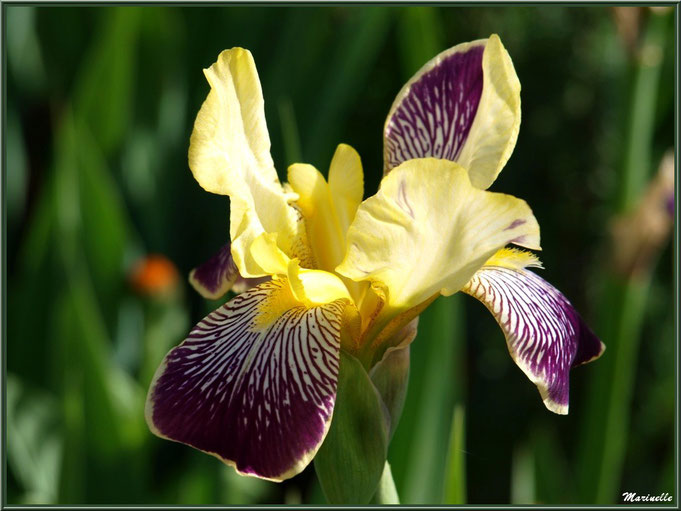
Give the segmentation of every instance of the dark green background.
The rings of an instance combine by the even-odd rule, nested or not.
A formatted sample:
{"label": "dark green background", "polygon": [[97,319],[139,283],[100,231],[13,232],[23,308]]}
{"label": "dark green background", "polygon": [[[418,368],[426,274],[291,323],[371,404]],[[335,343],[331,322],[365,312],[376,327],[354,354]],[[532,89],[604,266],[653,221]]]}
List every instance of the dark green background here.
{"label": "dark green background", "polygon": [[[613,272],[609,229],[614,216],[633,207],[634,199],[622,199],[625,182],[637,198],[665,152],[674,145],[674,13],[654,15],[642,7],[633,51],[628,50],[617,28],[611,7],[518,6],[506,7],[301,6],[283,7],[26,7],[4,4],[6,120],[5,147],[6,312],[8,503],[162,503],[171,504],[324,503],[312,466],[299,476],[280,485],[240,477],[213,458],[152,436],[144,425],[142,405],[149,379],[165,352],[218,303],[207,303],[191,290],[184,276],[228,239],[228,199],[204,192],[191,177],[186,156],[193,120],[209,89],[202,73],[225,47],[242,46],[253,52],[262,83],[274,159],[281,176],[294,160],[312,163],[325,173],[337,143],[350,143],[363,158],[367,197],[377,190],[382,168],[382,126],[394,97],[404,82],[428,59],[452,45],[498,33],[511,56],[522,85],[522,123],[516,150],[492,189],[525,198],[542,226],[542,275],[564,292],[609,347],[602,360],[572,372],[570,416],[548,413],[533,386],[509,358],[502,333],[482,305],[464,295],[438,300],[424,315],[412,352],[412,371],[406,407],[389,454],[402,503],[451,503],[446,466],[453,407],[458,402],[466,411],[465,449],[453,453],[465,460],[468,503],[620,503],[622,491],[674,494],[675,347],[672,251],[668,242],[644,277],[633,282]],[[176,294],[152,299],[132,292],[127,277],[136,260],[148,253],[162,253],[176,265],[182,277]],[[652,65],[641,65],[640,49],[651,44],[658,50]]]}

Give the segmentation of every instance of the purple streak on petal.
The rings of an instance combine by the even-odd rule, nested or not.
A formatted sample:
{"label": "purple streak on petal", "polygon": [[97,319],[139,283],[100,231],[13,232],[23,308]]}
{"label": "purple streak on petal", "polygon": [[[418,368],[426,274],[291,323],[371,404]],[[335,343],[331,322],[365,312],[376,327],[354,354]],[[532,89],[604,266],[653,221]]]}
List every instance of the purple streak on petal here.
{"label": "purple streak on petal", "polygon": [[401,102],[393,111],[384,131],[385,155],[385,172],[410,159],[424,157],[434,157],[456,161],[467,138],[477,111],[483,87],[482,60],[484,45],[470,47],[467,51],[446,55],[435,65],[426,71],[414,81]]}
{"label": "purple streak on petal", "polygon": [[515,219],[509,226],[504,229],[504,231],[511,230],[523,225],[527,222],[525,219]]}
{"label": "purple streak on petal", "polygon": [[203,319],[191,332],[186,341],[168,354],[149,394],[151,423],[161,436],[190,445],[233,463],[240,472],[272,479],[286,478],[303,468],[296,465],[319,446],[326,433],[335,401],[339,361],[342,306],[335,302],[310,309],[289,300],[290,306],[274,317],[262,317],[263,310],[272,311],[267,304],[280,304],[283,293],[290,293],[281,280],[273,280],[241,294]]}
{"label": "purple streak on petal", "polygon": [[668,194],[667,198],[666,199],[666,209],[668,213],[671,217],[674,217],[675,207],[675,196],[673,190],[672,193]]}
{"label": "purple streak on petal", "polygon": [[554,287],[534,273],[489,266],[479,270],[464,291],[482,301],[492,313],[505,334],[510,353],[518,365],[538,386],[546,404],[551,410],[566,414],[569,398],[569,372],[571,368],[597,358],[604,348],[600,340],[594,335],[568,300]]}
{"label": "purple streak on petal", "polygon": [[230,290],[234,283],[240,276],[231,254],[230,243],[227,243],[220,248],[220,250],[207,261],[196,268],[190,274],[190,282],[195,289],[203,296],[207,298],[218,299]]}

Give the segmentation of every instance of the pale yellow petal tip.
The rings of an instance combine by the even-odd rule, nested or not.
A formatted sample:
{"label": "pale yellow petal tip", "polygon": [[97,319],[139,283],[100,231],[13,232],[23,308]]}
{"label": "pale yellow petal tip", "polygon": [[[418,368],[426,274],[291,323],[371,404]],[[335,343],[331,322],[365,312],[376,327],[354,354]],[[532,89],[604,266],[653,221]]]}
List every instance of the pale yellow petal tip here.
{"label": "pale yellow petal tip", "polygon": [[338,151],[347,152],[358,159],[360,158],[359,154],[351,145],[344,143],[339,143],[336,149],[336,153],[340,152]]}
{"label": "pale yellow petal tip", "polygon": [[543,269],[543,265],[537,256],[531,252],[525,250],[509,247],[505,247],[496,252],[493,256],[485,262],[484,266],[498,266],[516,270],[520,270],[525,268],[532,267]]}
{"label": "pale yellow petal tip", "polygon": [[301,163],[295,163],[288,166],[287,173],[288,184],[293,192],[299,196],[296,203],[306,217],[313,215],[316,203],[326,199],[326,182],[323,176],[313,165]]}
{"label": "pale yellow petal tip", "polygon": [[563,405],[558,403],[548,398],[544,398],[543,402],[547,409],[552,412],[559,415],[568,415],[569,409],[569,405]]}
{"label": "pale yellow petal tip", "polygon": [[218,299],[224,295],[231,287],[231,282],[227,281],[223,282],[220,287],[216,290],[212,291],[202,285],[195,277],[196,269],[193,269],[189,274],[188,280],[193,289],[197,292],[204,298],[212,300]]}
{"label": "pale yellow petal tip", "polygon": [[559,415],[568,415],[569,408],[569,404],[561,404],[550,398],[546,383],[535,376],[523,365],[521,368],[534,384],[536,385],[544,404],[547,409],[552,412]]}
{"label": "pale yellow petal tip", "polygon": [[332,159],[329,171],[329,184],[336,194],[345,199],[355,201],[361,201],[364,189],[364,184],[363,169],[359,153],[351,146],[347,144],[341,143],[337,147]]}
{"label": "pale yellow petal tip", "polygon": [[243,178],[245,173],[260,172],[265,182],[274,182],[277,178],[269,152],[270,142],[265,119],[262,92],[255,63],[249,51],[241,47],[222,51],[211,67],[202,70],[210,86],[210,90],[197,115],[191,136],[188,155],[190,168],[199,185],[209,192],[224,195],[238,194],[243,188]]}
{"label": "pale yellow petal tip", "polygon": [[213,77],[220,79],[227,75],[231,74],[229,66],[232,61],[238,62],[245,58],[246,64],[255,68],[254,58],[249,50],[239,47],[233,47],[233,48],[223,50],[218,56],[217,61],[207,68],[204,68],[203,72],[212,88],[215,88],[212,81]]}

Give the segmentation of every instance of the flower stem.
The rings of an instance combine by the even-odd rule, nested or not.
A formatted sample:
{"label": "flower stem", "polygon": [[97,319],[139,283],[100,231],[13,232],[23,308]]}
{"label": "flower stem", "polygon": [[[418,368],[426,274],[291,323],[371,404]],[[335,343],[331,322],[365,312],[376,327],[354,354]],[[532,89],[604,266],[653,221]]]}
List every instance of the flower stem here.
{"label": "flower stem", "polygon": [[374,503],[386,505],[399,505],[400,503],[398,494],[392,475],[390,465],[387,460],[385,463],[384,470],[382,475],[375,495],[373,499]]}

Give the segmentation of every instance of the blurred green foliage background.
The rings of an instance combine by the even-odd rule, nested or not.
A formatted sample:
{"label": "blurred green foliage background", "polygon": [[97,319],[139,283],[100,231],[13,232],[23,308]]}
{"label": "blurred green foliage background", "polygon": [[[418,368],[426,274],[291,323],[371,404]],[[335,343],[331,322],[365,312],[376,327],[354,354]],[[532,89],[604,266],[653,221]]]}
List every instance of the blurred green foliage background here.
{"label": "blurred green foliage background", "polygon": [[[382,169],[382,125],[396,92],[423,63],[449,46],[498,33],[512,57],[522,85],[523,121],[515,152],[492,189],[527,199],[542,227],[544,277],[565,293],[609,347],[601,360],[572,372],[570,415],[563,417],[546,411],[534,387],[513,364],[498,326],[481,304],[461,296],[439,300],[423,314],[412,354],[410,384],[405,411],[388,455],[402,503],[619,503],[622,491],[675,494],[675,397],[674,252],[665,236],[637,272],[619,271],[612,260],[620,248],[610,237],[614,218],[633,210],[666,151],[674,146],[674,13],[636,7],[566,6],[414,7],[393,6],[37,7],[3,4],[6,63],[5,174],[6,393],[7,503],[174,504],[325,503],[312,467],[281,485],[238,476],[209,455],[152,436],[143,420],[143,403],[150,377],[168,349],[182,340],[191,326],[220,303],[207,303],[189,288],[185,275],[228,239],[228,199],[202,192],[188,169],[186,156],[193,120],[209,89],[202,73],[223,49],[239,45],[252,51],[262,80],[274,160],[282,176],[288,163],[304,161],[326,171],[337,143],[349,143],[362,155],[369,197],[377,189]],[[180,278],[159,292],[131,286],[133,269],[147,254],[162,254],[176,265]]]}

